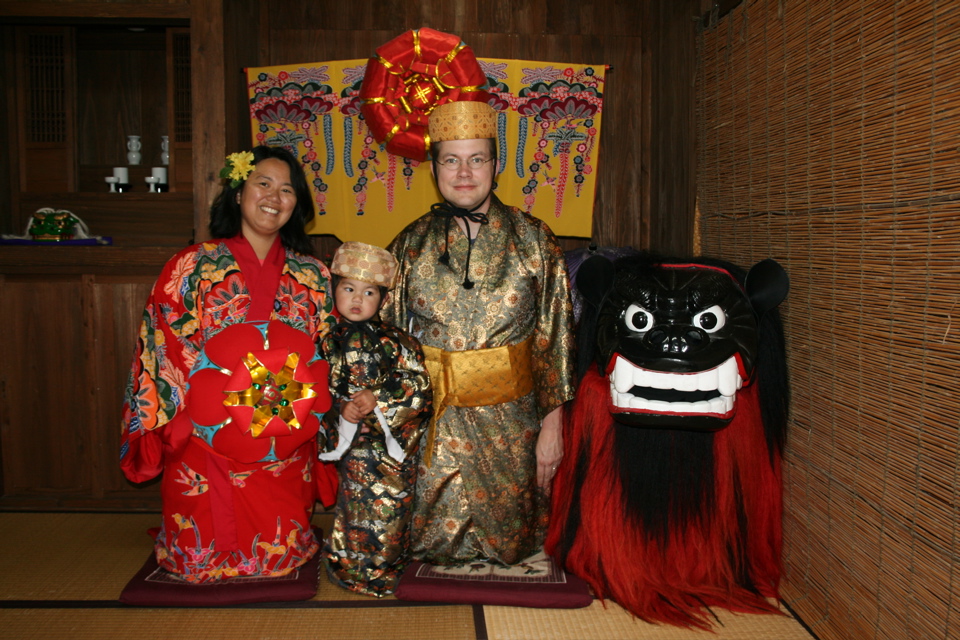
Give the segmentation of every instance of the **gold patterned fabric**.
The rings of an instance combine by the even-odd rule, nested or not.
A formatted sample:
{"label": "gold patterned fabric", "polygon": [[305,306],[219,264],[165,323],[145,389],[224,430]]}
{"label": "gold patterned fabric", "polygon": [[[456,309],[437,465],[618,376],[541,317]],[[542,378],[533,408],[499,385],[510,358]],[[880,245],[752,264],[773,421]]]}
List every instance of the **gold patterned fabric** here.
{"label": "gold patterned fabric", "polygon": [[[484,558],[512,565],[535,552],[542,545],[547,502],[536,486],[535,448],[541,420],[546,414],[573,397],[571,313],[566,271],[562,252],[547,224],[515,208],[507,207],[494,197],[488,212],[489,223],[481,226],[473,245],[469,273],[474,289],[462,288],[469,239],[455,224],[447,236],[445,220],[427,214],[408,226],[389,247],[401,264],[396,287],[382,314],[386,321],[409,330],[424,346],[453,352],[518,345],[530,339],[532,391],[514,400],[483,406],[447,406],[436,423],[432,465],[419,465],[412,531],[413,557],[440,565]],[[448,244],[449,264],[438,262]]]}
{"label": "gold patterned fabric", "polygon": [[531,340],[527,339],[522,343],[493,348],[462,351],[446,351],[428,346],[423,348],[427,369],[433,382],[434,404],[434,416],[429,428],[423,453],[424,466],[431,467],[436,420],[441,417],[447,406],[459,406],[474,407],[510,402],[530,393],[533,388],[531,372]]}
{"label": "gold patterned fabric", "polygon": [[335,253],[330,268],[331,273],[347,278],[351,278],[379,286],[391,288],[395,279],[397,267],[397,263],[392,254],[379,247],[359,242],[344,242]]}
{"label": "gold patterned fabric", "polygon": [[428,129],[430,142],[438,142],[455,140],[497,138],[497,115],[495,110],[488,104],[484,102],[464,101],[446,103],[435,108],[430,115]]}
{"label": "gold patterned fabric", "polygon": [[431,407],[430,383],[419,344],[397,328],[374,321],[359,323],[342,321],[322,340],[321,347],[331,366],[330,389],[335,398],[333,406],[324,417],[326,449],[333,450],[338,445],[336,427],[340,413],[340,401],[363,389],[372,390],[391,430],[406,454],[404,462],[398,462],[387,454],[384,430],[372,413],[361,422],[361,428],[350,448],[338,463],[339,486],[333,526],[321,554],[331,580],[342,587],[367,595],[381,597],[392,593],[408,560],[409,530],[418,447]]}

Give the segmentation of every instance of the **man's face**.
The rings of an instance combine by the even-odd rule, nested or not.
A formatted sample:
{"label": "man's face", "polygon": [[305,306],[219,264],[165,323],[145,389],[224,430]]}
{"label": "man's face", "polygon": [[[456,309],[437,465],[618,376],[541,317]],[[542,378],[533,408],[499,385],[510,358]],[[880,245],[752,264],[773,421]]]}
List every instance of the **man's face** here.
{"label": "man's face", "polygon": [[[487,212],[492,191],[496,161],[492,158],[490,141],[485,139],[446,141],[439,143],[436,161],[435,177],[441,194],[450,203],[467,210],[475,210],[481,213]],[[470,168],[470,158],[480,158],[487,161],[477,168]],[[445,163],[457,165],[451,159],[459,159],[459,165],[450,169]]]}

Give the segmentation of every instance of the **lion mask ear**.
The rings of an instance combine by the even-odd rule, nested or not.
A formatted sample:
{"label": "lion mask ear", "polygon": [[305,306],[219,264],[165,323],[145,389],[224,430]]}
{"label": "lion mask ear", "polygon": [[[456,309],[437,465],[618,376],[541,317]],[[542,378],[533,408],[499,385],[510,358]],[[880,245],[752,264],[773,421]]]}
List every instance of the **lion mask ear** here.
{"label": "lion mask ear", "polygon": [[577,288],[586,301],[596,307],[600,306],[613,285],[615,272],[614,264],[605,257],[597,255],[589,258],[579,267],[576,278]]}
{"label": "lion mask ear", "polygon": [[786,272],[780,264],[772,259],[765,259],[753,266],[748,273],[745,282],[745,289],[758,317],[762,317],[767,312],[777,307],[785,298],[789,291],[789,279]]}

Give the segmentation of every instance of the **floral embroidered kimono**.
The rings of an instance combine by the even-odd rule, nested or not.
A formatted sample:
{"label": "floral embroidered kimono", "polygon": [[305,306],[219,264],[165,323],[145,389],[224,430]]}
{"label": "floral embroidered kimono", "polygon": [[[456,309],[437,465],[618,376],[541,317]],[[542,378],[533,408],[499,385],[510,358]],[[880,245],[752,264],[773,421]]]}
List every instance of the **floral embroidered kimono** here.
{"label": "floral embroidered kimono", "polygon": [[[339,464],[340,481],[333,528],[323,550],[323,558],[333,581],[347,589],[378,597],[392,593],[407,562],[409,551],[409,527],[420,439],[430,413],[431,391],[420,345],[416,340],[394,327],[373,320],[357,323],[343,320],[322,340],[322,349],[331,366],[330,387],[334,397],[333,408],[324,416],[324,424],[330,435],[326,449],[338,450],[349,443],[339,442],[338,428],[340,401],[363,389],[370,389],[377,396],[377,407],[384,421],[374,414],[367,416]],[[399,449],[388,454],[390,440],[394,440]]]}
{"label": "floral embroidered kimono", "polygon": [[321,414],[330,406],[326,362],[317,356],[316,343],[328,330],[332,321],[327,269],[315,259],[284,249],[278,238],[262,265],[246,240],[241,237],[193,245],[174,256],[164,268],[146,304],[125,399],[121,467],[131,481],[142,482],[161,474],[163,514],[154,549],[160,566],[190,582],[206,582],[234,576],[283,576],[312,558],[319,545],[309,524],[316,495],[316,438]]}
{"label": "floral embroidered kimono", "polygon": [[[459,227],[429,213],[408,226],[389,246],[399,263],[399,276],[391,299],[381,313],[385,321],[409,330],[422,343],[434,386],[434,423],[424,440],[423,463],[419,466],[412,532],[412,557],[437,564],[453,564],[481,558],[514,565],[540,549],[545,533],[547,500],[536,484],[536,444],[542,417],[574,396],[571,309],[564,255],[545,223],[515,208],[504,206],[494,195],[488,213],[489,222],[479,227],[469,262],[469,274],[465,274],[469,241]],[[462,286],[466,275],[476,284],[470,289]],[[449,252],[449,263],[440,263],[446,246]]]}

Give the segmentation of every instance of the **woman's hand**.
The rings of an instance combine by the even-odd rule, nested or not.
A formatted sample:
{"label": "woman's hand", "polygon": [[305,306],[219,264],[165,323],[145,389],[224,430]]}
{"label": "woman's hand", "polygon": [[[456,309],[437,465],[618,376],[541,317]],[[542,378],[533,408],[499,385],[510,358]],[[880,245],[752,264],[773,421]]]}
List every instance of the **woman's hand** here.
{"label": "woman's hand", "polygon": [[537,468],[537,483],[543,490],[548,490],[563,456],[562,415],[562,407],[558,407],[543,418],[541,429],[536,446]]}

